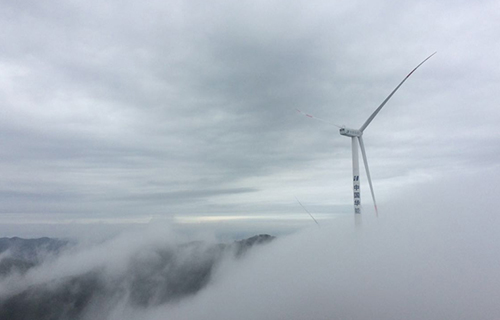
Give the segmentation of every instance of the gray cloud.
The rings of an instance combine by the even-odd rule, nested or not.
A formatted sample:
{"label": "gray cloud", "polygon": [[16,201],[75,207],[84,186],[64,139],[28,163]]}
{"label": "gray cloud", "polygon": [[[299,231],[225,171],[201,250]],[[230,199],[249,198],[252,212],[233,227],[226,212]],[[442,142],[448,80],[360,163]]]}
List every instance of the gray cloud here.
{"label": "gray cloud", "polygon": [[[290,3],[281,1],[262,2],[149,2],[145,3],[49,2],[2,3],[0,70],[2,116],[0,120],[0,197],[3,214],[67,212],[80,217],[163,216],[175,213],[233,212],[293,213],[302,211],[294,202],[295,195],[320,207],[346,207],[349,203],[350,142],[337,134],[336,128],[299,117],[294,111],[296,107],[345,126],[359,126],[410,69],[434,50],[439,53],[410,78],[366,131],[365,141],[378,198],[390,201],[391,189],[446,170],[468,170],[479,164],[488,172],[495,169],[499,159],[498,110],[498,16],[495,1],[423,4],[416,2],[402,4],[389,1],[337,3],[323,1]],[[31,195],[29,206],[20,198]]]}

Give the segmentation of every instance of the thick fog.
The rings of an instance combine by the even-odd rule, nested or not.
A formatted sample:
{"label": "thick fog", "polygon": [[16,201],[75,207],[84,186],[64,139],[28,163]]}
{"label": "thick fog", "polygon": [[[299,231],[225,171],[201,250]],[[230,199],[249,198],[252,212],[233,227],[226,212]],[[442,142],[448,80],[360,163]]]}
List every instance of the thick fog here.
{"label": "thick fog", "polygon": [[258,252],[253,252],[246,261],[227,262],[219,268],[215,282],[193,298],[180,303],[149,310],[146,317],[142,312],[132,314],[128,319],[141,317],[151,319],[498,319],[500,308],[498,302],[500,279],[498,268],[500,261],[498,228],[490,224],[491,216],[457,217],[446,213],[440,217],[430,216],[422,212],[422,216],[370,219],[364,219],[361,225],[355,226],[354,220],[348,219],[320,229],[312,228],[299,234],[278,240]]}
{"label": "thick fog", "polygon": [[[52,319],[344,319],[497,319],[500,312],[498,297],[500,293],[500,250],[499,219],[493,207],[496,200],[481,195],[481,177],[471,173],[447,178],[423,188],[409,188],[392,202],[382,206],[379,218],[366,214],[356,221],[351,215],[331,220],[320,220],[320,228],[311,222],[311,226],[289,235],[283,235],[270,242],[268,237],[258,238],[258,247],[253,241],[222,244],[207,233],[187,235],[161,224],[122,233],[110,239],[94,244],[69,244],[27,271],[10,273],[1,279],[1,313],[16,306],[12,296],[23,302],[23,310],[38,307],[33,301],[43,304],[58,315]],[[499,189],[494,186],[488,192],[495,195]],[[72,312],[60,312],[66,308]]]}

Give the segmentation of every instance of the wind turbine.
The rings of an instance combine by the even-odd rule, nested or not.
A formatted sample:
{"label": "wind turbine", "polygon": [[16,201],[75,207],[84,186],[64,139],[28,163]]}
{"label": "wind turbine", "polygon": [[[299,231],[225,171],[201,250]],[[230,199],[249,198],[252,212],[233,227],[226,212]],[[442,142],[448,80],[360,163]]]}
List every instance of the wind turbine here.
{"label": "wind turbine", "polygon": [[[353,188],[354,210],[355,214],[361,214],[361,201],[360,188],[359,171],[358,148],[358,143],[361,151],[365,168],[376,213],[378,216],[378,211],[374,193],[368,164],[364,145],[362,136],[363,136],[364,131],[388,101],[407,79],[424,63],[433,56],[437,52],[434,52],[414,68],[399,84],[369,117],[359,129],[351,129],[344,126],[339,126],[335,124],[334,125],[340,128],[340,134],[351,138],[352,146],[352,156],[353,178]],[[326,121],[304,113],[297,109],[298,112],[310,118],[326,122]]]}

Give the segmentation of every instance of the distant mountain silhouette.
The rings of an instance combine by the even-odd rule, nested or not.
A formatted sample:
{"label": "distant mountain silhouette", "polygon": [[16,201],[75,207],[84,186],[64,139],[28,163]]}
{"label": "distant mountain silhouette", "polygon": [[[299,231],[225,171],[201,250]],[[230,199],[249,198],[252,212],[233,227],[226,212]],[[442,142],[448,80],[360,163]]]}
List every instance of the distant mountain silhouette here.
{"label": "distant mountain silhouette", "polygon": [[[67,320],[76,320],[87,314],[98,311],[100,319],[104,319],[106,310],[110,310],[105,305],[125,299],[129,305],[141,308],[172,302],[197,292],[209,283],[213,269],[223,256],[241,257],[254,246],[271,242],[275,237],[268,235],[260,235],[228,244],[221,244],[208,246],[201,242],[194,242],[176,247],[155,248],[143,256],[129,260],[125,274],[113,276],[99,269],[49,282],[31,286],[22,291],[6,297],[0,297],[0,319],[19,320]],[[40,263],[41,251],[58,254],[69,243],[60,240],[45,238],[39,239],[1,238],[0,243],[0,253],[12,249],[11,259],[17,259],[15,263],[0,261],[7,273],[15,270],[24,272]]]}
{"label": "distant mountain silhouette", "polygon": [[46,237],[34,239],[24,239],[16,237],[11,238],[0,238],[0,278],[14,272],[22,273],[42,262],[42,260],[48,256],[55,256],[65,247],[69,244],[69,241],[50,238]]}

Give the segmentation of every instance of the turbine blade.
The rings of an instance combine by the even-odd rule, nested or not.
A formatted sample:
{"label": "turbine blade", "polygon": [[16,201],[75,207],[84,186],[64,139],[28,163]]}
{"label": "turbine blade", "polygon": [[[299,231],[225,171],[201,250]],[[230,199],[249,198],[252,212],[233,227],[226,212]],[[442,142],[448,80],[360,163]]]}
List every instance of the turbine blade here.
{"label": "turbine blade", "polygon": [[319,223],[317,221],[313,216],[302,204],[296,196],[295,198],[301,207],[305,210],[318,226],[319,228]]}
{"label": "turbine blade", "polygon": [[429,56],[413,69],[401,82],[390,94],[381,104],[373,113],[361,127],[359,130],[364,131],[365,129],[371,122],[374,118],[388,101],[401,86],[413,73],[415,71],[424,63],[434,55],[437,53],[435,52]]}
{"label": "turbine blade", "polygon": [[374,192],[370,175],[367,159],[363,141],[362,136],[360,136],[359,138],[358,136],[359,143],[361,150],[365,168],[366,170],[368,180],[372,197],[375,209],[376,214],[378,217],[378,210],[374,194]]}
{"label": "turbine blade", "polygon": [[319,121],[329,124],[333,125],[339,128],[343,128],[342,127],[338,125],[333,123],[326,120],[321,119],[309,114],[305,113],[298,109],[296,109],[297,112],[309,118]]}

